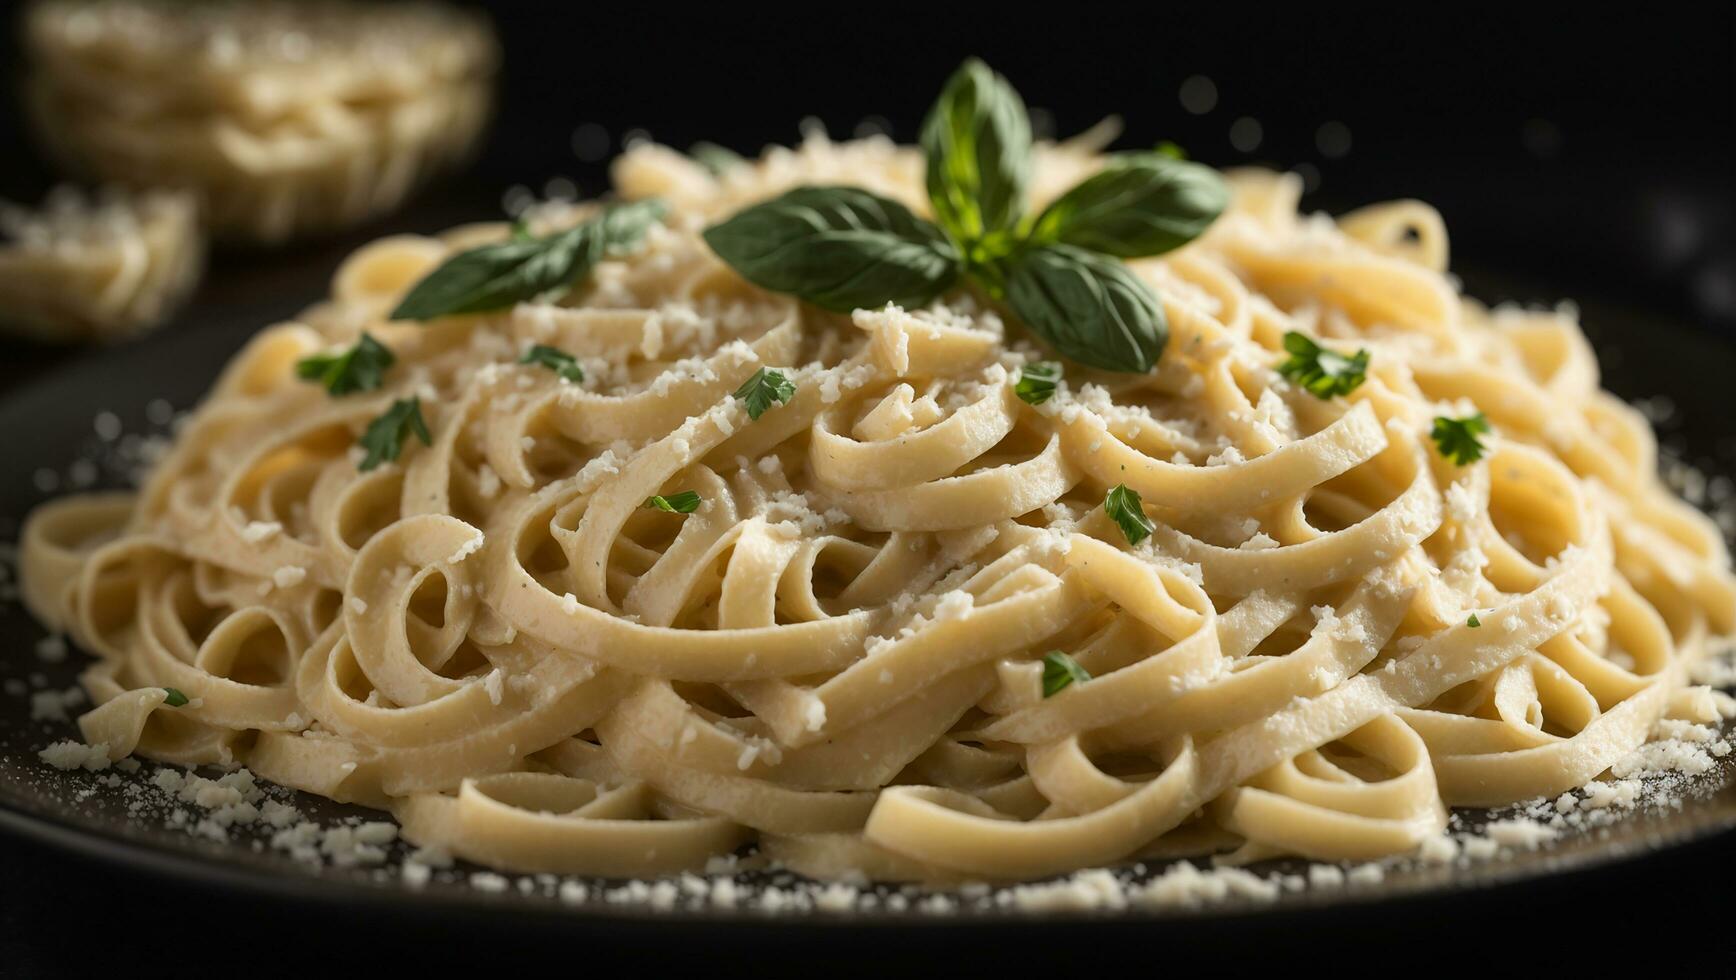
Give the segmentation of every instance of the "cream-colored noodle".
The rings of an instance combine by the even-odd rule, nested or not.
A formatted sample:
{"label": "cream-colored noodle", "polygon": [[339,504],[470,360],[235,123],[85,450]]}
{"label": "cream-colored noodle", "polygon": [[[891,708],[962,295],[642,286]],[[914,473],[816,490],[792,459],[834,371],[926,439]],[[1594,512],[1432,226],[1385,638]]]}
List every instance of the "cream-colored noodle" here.
{"label": "cream-colored noodle", "polygon": [[[1330,219],[1298,216],[1296,181],[1267,173],[1232,174],[1236,205],[1193,245],[1131,267],[1161,292],[1173,334],[1152,375],[1095,375],[1074,366],[1057,398],[1033,408],[1011,388],[1032,347],[977,298],[958,292],[931,309],[830,315],[746,285],[697,238],[706,223],[793,183],[847,181],[922,203],[916,156],[885,142],[809,143],[716,179],[657,147],[623,158],[619,186],[670,199],[668,224],[561,300],[415,326],[383,319],[405,289],[452,250],[505,235],[498,224],[370,244],[339,270],[331,300],[260,335],[234,360],[141,493],[46,504],[29,522],[23,548],[26,595],[37,615],[101,657],[85,678],[98,707],[82,720],[91,743],[183,764],[242,763],[280,783],[393,811],[411,838],[502,869],[637,875],[692,868],[752,841],[772,858],[820,875],[1036,876],[1213,844],[1248,859],[1280,853],[1341,860],[1405,853],[1443,830],[1448,806],[1497,804],[1557,793],[1594,779],[1685,702],[1686,666],[1736,626],[1736,587],[1715,526],[1660,487],[1647,423],[1599,388],[1594,357],[1570,314],[1486,310],[1454,293],[1439,217],[1413,201]],[[293,376],[298,357],[352,341],[364,327],[398,353],[387,390],[337,399]],[[1369,381],[1345,399],[1319,400],[1276,372],[1289,329],[1372,354]],[[357,472],[354,438],[395,397],[420,394],[435,440],[381,470]],[[1455,467],[1429,441],[1430,419],[1476,405],[1496,426],[1485,460]],[[1116,482],[1142,494],[1158,531],[1131,549],[1100,505]],[[798,391],[754,421],[731,393],[761,365],[786,369]],[[1039,198],[1097,165],[1085,147],[1040,151]],[[515,359],[533,341],[565,348],[585,366],[582,386]],[[1044,698],[1041,657],[1068,651],[1092,677]],[[649,495],[694,489],[705,503],[685,518],[641,507]],[[163,686],[194,700],[169,708]]]}

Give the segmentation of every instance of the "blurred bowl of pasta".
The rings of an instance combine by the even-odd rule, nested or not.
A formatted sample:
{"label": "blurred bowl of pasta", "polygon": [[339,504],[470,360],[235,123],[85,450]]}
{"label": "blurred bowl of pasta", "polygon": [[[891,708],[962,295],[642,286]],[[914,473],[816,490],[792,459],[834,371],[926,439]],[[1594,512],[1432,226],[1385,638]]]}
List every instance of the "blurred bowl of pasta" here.
{"label": "blurred bowl of pasta", "polygon": [[197,284],[203,268],[206,248],[194,196],[188,191],[133,191],[111,186],[89,193],[66,184],[51,191],[38,208],[0,202],[0,331],[42,343],[110,342],[136,336],[159,326],[182,306]]}
{"label": "blurred bowl of pasta", "polygon": [[82,178],[134,187],[183,189],[197,196],[206,228],[220,240],[271,244],[341,230],[395,209],[428,180],[468,159],[488,121],[500,49],[487,18],[437,2],[367,3],[360,0],[204,0],[37,0],[24,13],[25,102],[38,142],[55,161]]}

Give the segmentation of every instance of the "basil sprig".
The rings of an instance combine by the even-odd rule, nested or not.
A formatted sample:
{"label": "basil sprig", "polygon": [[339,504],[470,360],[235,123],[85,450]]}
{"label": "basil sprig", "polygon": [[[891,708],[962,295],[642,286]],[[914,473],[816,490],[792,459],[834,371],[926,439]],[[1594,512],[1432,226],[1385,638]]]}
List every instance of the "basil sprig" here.
{"label": "basil sprig", "polygon": [[662,218],[665,206],[653,199],[610,206],[598,216],[564,231],[541,237],[516,233],[507,240],[465,251],[446,260],[412,287],[389,318],[424,321],[444,316],[497,310],[570,287],[604,257],[625,252],[636,246],[650,226]]}
{"label": "basil sprig", "polygon": [[1121,155],[1034,217],[1025,214],[1032,141],[1024,103],[1006,80],[974,58],[955,72],[923,124],[921,142],[926,161],[926,185],[935,224],[921,219],[898,203],[853,187],[802,187],[740,212],[704,233],[715,253],[752,283],[840,312],[887,305],[920,306],[966,278],[1011,309],[1026,326],[1067,358],[1102,370],[1145,373],[1156,364],[1169,335],[1162,305],[1153,289],[1116,260],[1161,254],[1194,239],[1214,221],[1228,203],[1228,192],[1215,172],[1155,150]]}

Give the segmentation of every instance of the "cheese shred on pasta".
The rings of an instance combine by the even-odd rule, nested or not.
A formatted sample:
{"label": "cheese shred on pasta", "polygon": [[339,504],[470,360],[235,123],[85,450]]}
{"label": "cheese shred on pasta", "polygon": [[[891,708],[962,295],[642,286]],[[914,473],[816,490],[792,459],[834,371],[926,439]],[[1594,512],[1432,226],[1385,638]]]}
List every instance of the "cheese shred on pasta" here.
{"label": "cheese shred on pasta", "polygon": [[[499,869],[637,876],[691,869],[752,843],[770,860],[819,876],[1018,879],[1180,852],[1357,860],[1410,852],[1443,831],[1448,809],[1550,796],[1587,783],[1645,742],[1658,720],[1703,711],[1686,669],[1736,626],[1736,584],[1715,526],[1661,487],[1646,421],[1600,387],[1594,356],[1569,312],[1489,311],[1455,293],[1441,219],[1420,202],[1377,205],[1333,220],[1297,214],[1298,181],[1269,173],[1232,173],[1233,208],[1192,245],[1128,265],[1161,294],[1172,336],[1151,375],[1099,374],[1070,364],[1054,398],[1032,407],[1014,393],[1022,364],[1046,356],[992,306],[962,289],[925,308],[830,314],[748,285],[705,248],[704,225],[798,183],[863,185],[924,211],[920,157],[881,139],[835,145],[815,138],[715,178],[665,149],[641,146],[616,165],[623,196],[661,195],[671,212],[635,253],[606,261],[564,297],[420,325],[385,320],[407,288],[454,251],[508,236],[504,224],[374,242],[339,269],[330,300],[259,335],[234,359],[141,492],[54,501],[32,516],[22,549],[27,598],[37,615],[100,657],[83,679],[96,707],[80,720],[89,743],[179,764],[240,763],[284,785],[392,811],[410,839]],[[364,329],[397,353],[384,390],[335,398],[294,376],[297,359],[352,343]],[[1370,352],[1368,380],[1347,397],[1318,399],[1279,374],[1290,330],[1341,353]],[[354,442],[371,419],[409,395],[419,396],[433,443],[408,442],[400,462],[360,473]],[[1458,467],[1430,442],[1431,419],[1477,411],[1492,423],[1483,459]],[[1102,164],[1088,147],[1040,146],[1033,193],[1040,203]],[[784,370],[796,394],[752,421],[733,392],[762,366]],[[1131,548],[1102,505],[1118,483],[1140,494],[1156,531]],[[534,343],[574,354],[586,381],[517,360]],[[1068,654],[1082,676],[1045,698],[1044,657]],[[568,226],[591,206],[547,205],[532,216],[540,231]],[[647,497],[688,491],[702,499],[691,515],[643,507]]]}

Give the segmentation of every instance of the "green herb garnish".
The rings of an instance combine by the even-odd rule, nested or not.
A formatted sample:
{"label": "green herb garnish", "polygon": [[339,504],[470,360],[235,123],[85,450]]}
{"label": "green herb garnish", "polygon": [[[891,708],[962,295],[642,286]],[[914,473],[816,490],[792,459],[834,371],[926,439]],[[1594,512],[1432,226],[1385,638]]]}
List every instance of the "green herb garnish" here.
{"label": "green herb garnish", "polygon": [[1055,362],[1031,362],[1021,368],[1015,391],[1019,398],[1031,405],[1039,405],[1052,398],[1063,373],[1062,366]]}
{"label": "green herb garnish", "polygon": [[1430,435],[1442,456],[1451,460],[1459,467],[1481,459],[1486,448],[1477,436],[1490,432],[1490,426],[1483,413],[1478,412],[1461,419],[1435,417]]}
{"label": "green herb garnish", "polygon": [[360,444],[367,452],[358,469],[362,472],[369,472],[385,462],[396,461],[401,454],[404,442],[412,433],[426,445],[432,446],[432,439],[421,412],[419,398],[413,398],[396,400],[388,410],[370,423],[360,439]]}
{"label": "green herb garnish", "polygon": [[643,508],[657,510],[670,513],[689,514],[697,510],[701,502],[701,496],[695,491],[688,490],[668,495],[657,495],[647,498],[642,505]]}
{"label": "green herb garnish", "polygon": [[1370,353],[1360,349],[1354,356],[1346,357],[1319,345],[1302,333],[1291,331],[1284,334],[1283,345],[1290,356],[1279,367],[1279,373],[1321,399],[1348,394],[1365,382]]}
{"label": "green herb garnish", "polygon": [[1030,249],[1006,269],[1005,296],[1025,324],[1074,361],[1108,371],[1148,371],[1156,364],[1168,336],[1164,313],[1156,295],[1119,260],[1070,245],[1052,244]]}
{"label": "green herb garnish", "polygon": [[1228,190],[1213,171],[1156,152],[1123,155],[1049,205],[1037,219],[1031,233],[1032,240],[1069,244],[1111,256],[1127,258],[1160,254],[1182,246],[1204,232],[1229,203]]}
{"label": "green herb garnish", "polygon": [[688,155],[715,176],[737,168],[745,163],[744,157],[734,151],[715,143],[701,141],[691,146]]}
{"label": "green herb garnish", "polygon": [[533,364],[540,365],[554,371],[560,378],[576,384],[584,381],[584,373],[573,356],[555,347],[539,344],[531,347],[519,359],[519,364]]}
{"label": "green herb garnish", "polygon": [[761,367],[734,393],[734,397],[742,401],[751,420],[757,420],[771,407],[787,402],[795,393],[795,386],[781,371]]}
{"label": "green herb garnish", "polygon": [[980,61],[971,58],[950,79],[921,127],[928,195],[935,222],[924,221],[897,203],[853,187],[803,187],[740,212],[704,232],[712,249],[746,279],[771,291],[789,293],[830,310],[922,305],[966,278],[994,299],[1003,299],[1026,327],[1068,358],[1107,371],[1146,373],[1155,365],[1169,337],[1165,314],[1154,289],[1116,259],[1161,254],[1199,236],[1228,204],[1228,193],[1216,172],[1156,150],[1122,155],[1033,218],[1025,213],[1032,144],[1028,115],[1018,92]]}
{"label": "green herb garnish", "polygon": [[382,386],[385,373],[395,362],[394,354],[365,331],[351,348],[341,353],[310,355],[299,360],[296,365],[297,376],[304,380],[317,382],[335,396],[378,389]]}
{"label": "green herb garnish", "polygon": [[1479,628],[1481,624],[1476,614],[1473,613],[1469,615],[1467,622],[1467,626],[1471,628]]}
{"label": "green herb garnish", "polygon": [[190,699],[181,691],[175,688],[169,687],[163,687],[166,696],[163,703],[170,707],[178,708],[187,705]]}
{"label": "green herb garnish", "polygon": [[1076,682],[1082,684],[1090,680],[1090,674],[1071,657],[1062,651],[1052,651],[1044,656],[1043,685],[1043,698],[1051,697]]}
{"label": "green herb garnish", "polygon": [[570,287],[604,257],[628,251],[639,243],[649,227],[661,219],[665,207],[655,199],[607,207],[599,216],[564,231],[538,238],[515,232],[509,240],[479,247],[454,255],[419,281],[391,314],[390,319],[424,321],[443,316],[497,310]]}
{"label": "green herb garnish", "polygon": [[1155,531],[1155,524],[1144,512],[1142,501],[1138,493],[1123,484],[1119,484],[1109,490],[1104,503],[1104,510],[1119,527],[1130,545],[1137,545]]}
{"label": "green herb garnish", "polygon": [[909,307],[922,306],[958,279],[961,267],[957,251],[940,230],[895,201],[852,187],[798,187],[777,198],[749,208],[705,230],[704,237],[713,250],[749,281],[771,291],[794,294],[816,305],[839,312],[894,303]]}

